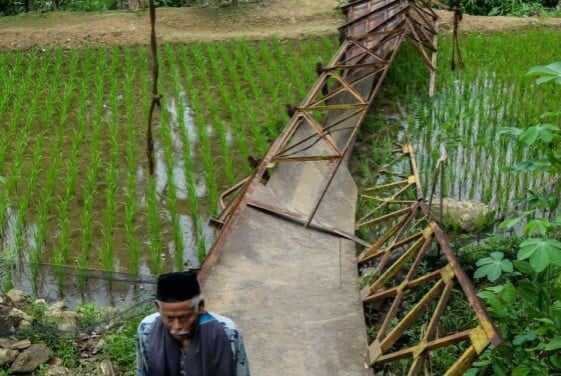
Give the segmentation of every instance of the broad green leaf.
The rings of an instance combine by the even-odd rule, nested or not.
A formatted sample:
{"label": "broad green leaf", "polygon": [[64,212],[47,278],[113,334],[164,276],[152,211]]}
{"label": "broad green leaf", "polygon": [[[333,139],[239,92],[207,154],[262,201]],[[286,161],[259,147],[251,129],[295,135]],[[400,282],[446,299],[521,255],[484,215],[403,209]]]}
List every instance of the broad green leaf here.
{"label": "broad green leaf", "polygon": [[530,259],[530,264],[535,271],[539,273],[546,269],[549,264],[550,264],[550,260],[548,252],[541,250],[543,251],[536,251],[532,256]]}
{"label": "broad green leaf", "polygon": [[506,284],[501,284],[499,285],[486,287],[488,288],[484,289],[492,292],[496,294],[498,294],[502,292],[506,287]]}
{"label": "broad green leaf", "polygon": [[519,251],[517,256],[518,260],[524,260],[529,258],[535,253],[537,249],[534,243],[529,243],[528,240],[521,243]]}
{"label": "broad green leaf", "polygon": [[552,351],[561,349],[561,336],[556,336],[558,337],[553,338],[549,343],[545,344],[544,349],[546,351]]}
{"label": "broad green leaf", "polygon": [[480,259],[476,262],[476,266],[482,266],[484,265],[493,263],[494,261],[493,259],[489,257],[485,257],[485,258]]}
{"label": "broad green leaf", "polygon": [[511,261],[506,259],[504,260],[502,260],[501,265],[502,271],[505,272],[509,273],[513,272],[513,265]]}
{"label": "broad green leaf", "polygon": [[512,371],[511,376],[525,376],[529,375],[531,370],[527,367],[523,366],[521,366],[514,368]]}
{"label": "broad green leaf", "polygon": [[553,239],[539,238],[531,238],[524,241],[520,244],[520,249],[518,253],[518,259],[522,260],[530,258],[530,264],[536,272],[541,272],[551,263],[559,264],[561,261],[559,254],[561,253],[561,242]]}
{"label": "broad green leaf", "polygon": [[518,260],[514,260],[513,263],[516,270],[524,274],[529,276],[533,274],[534,272],[530,265],[527,261]]}
{"label": "broad green leaf", "polygon": [[558,112],[547,112],[543,113],[540,117],[542,119],[553,118],[560,117],[561,115],[561,111],[556,111]]}
{"label": "broad green leaf", "polygon": [[500,127],[498,133],[500,136],[505,135],[509,135],[513,136],[518,137],[523,133],[523,130],[519,128],[515,127]]}
{"label": "broad green leaf", "polygon": [[537,304],[539,299],[539,295],[534,284],[527,280],[524,280],[517,283],[517,291],[521,298],[522,302],[530,305]]}
{"label": "broad green leaf", "polygon": [[550,81],[557,80],[558,78],[557,76],[553,75],[549,75],[547,76],[543,76],[539,78],[536,80],[536,84],[540,85],[546,83]]}
{"label": "broad green leaf", "polygon": [[507,230],[513,227],[521,221],[524,217],[525,216],[521,216],[519,217],[511,218],[507,219],[500,223],[499,228],[499,229],[506,230]]}
{"label": "broad green leaf", "polygon": [[490,265],[486,265],[481,267],[480,267],[475,271],[474,276],[475,279],[480,279],[486,277],[488,272],[488,267],[489,269]]}
{"label": "broad green leaf", "polygon": [[500,297],[503,301],[509,305],[514,303],[516,299],[516,289],[512,283],[508,281],[505,285],[505,287],[501,293],[500,292]]}
{"label": "broad green leaf", "polygon": [[489,265],[485,265],[485,266],[480,267],[475,271],[474,276],[475,279],[480,279],[486,277],[488,270]]}
{"label": "broad green leaf", "polygon": [[554,73],[546,66],[535,66],[531,68],[530,68],[527,74],[530,75],[548,75]]}
{"label": "broad green leaf", "polygon": [[548,358],[553,366],[557,369],[561,369],[561,354],[555,353]]}
{"label": "broad green leaf", "polygon": [[522,334],[515,336],[512,343],[517,346],[522,344],[528,342],[535,340],[537,338],[536,334],[532,331],[529,331]]}
{"label": "broad green leaf", "polygon": [[545,236],[548,230],[551,226],[551,224],[546,220],[535,219],[530,221],[526,224],[525,229],[526,234],[531,235]]}
{"label": "broad green leaf", "polygon": [[514,171],[519,173],[522,172],[546,171],[548,171],[551,169],[552,165],[548,160],[528,160],[516,164],[513,168]]}
{"label": "broad green leaf", "polygon": [[507,372],[505,368],[503,366],[496,362],[492,363],[492,365],[494,373],[494,375],[501,376],[507,376]]}
{"label": "broad green leaf", "polygon": [[554,323],[551,319],[547,318],[537,318],[539,319],[535,319],[535,321],[545,323],[550,325],[554,325]]}
{"label": "broad green leaf", "polygon": [[495,261],[501,261],[503,259],[504,255],[502,252],[492,252],[489,257]]}
{"label": "broad green leaf", "polygon": [[527,128],[521,135],[520,133],[519,139],[527,145],[532,145],[538,141],[542,141],[543,143],[548,144],[552,142],[556,137],[559,130],[557,126],[550,124],[540,124]]}
{"label": "broad green leaf", "polygon": [[549,65],[543,66],[536,66],[529,69],[528,74],[529,75],[547,75],[554,74],[558,73],[561,74],[561,72],[556,69],[557,66],[561,63],[557,62]]}
{"label": "broad green leaf", "polygon": [[539,66],[533,67],[528,71],[528,75],[536,76],[540,76],[536,82],[540,84],[550,81],[553,81],[561,85],[561,62],[556,62],[545,66]]}
{"label": "broad green leaf", "polygon": [[506,315],[505,308],[506,310],[505,304],[498,298],[496,294],[490,291],[482,291],[477,295],[483,299],[488,306],[491,311],[495,313],[499,317],[505,317]]}
{"label": "broad green leaf", "polygon": [[495,282],[501,276],[502,270],[500,266],[500,264],[495,263],[489,265],[489,270],[487,273],[487,277],[490,282]]}
{"label": "broad green leaf", "polygon": [[[494,282],[499,279],[503,271],[506,272],[512,272],[513,268],[512,264],[510,260],[504,259],[504,254],[501,252],[492,252],[489,257],[482,258],[475,263],[479,267],[474,274],[474,278],[479,279],[486,277],[490,282]],[[496,285],[495,288],[499,288]]]}
{"label": "broad green leaf", "polygon": [[519,137],[519,139],[527,145],[532,145],[538,140],[539,134],[539,129],[535,126],[534,126],[527,128]]}

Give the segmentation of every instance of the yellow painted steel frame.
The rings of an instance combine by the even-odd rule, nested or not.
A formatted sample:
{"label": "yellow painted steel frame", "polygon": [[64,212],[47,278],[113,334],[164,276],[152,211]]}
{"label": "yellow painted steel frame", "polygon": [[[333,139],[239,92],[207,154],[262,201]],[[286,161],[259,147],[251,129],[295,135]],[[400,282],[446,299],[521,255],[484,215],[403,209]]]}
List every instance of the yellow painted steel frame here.
{"label": "yellow painted steel frame", "polygon": [[[369,346],[369,365],[373,367],[408,357],[413,358],[407,375],[416,375],[420,373],[431,351],[467,340],[470,344],[463,353],[446,371],[445,375],[461,375],[471,364],[474,358],[490,344],[498,345],[502,340],[475,293],[473,285],[463,271],[450,246],[446,235],[432,217],[429,206],[424,201],[413,147],[409,144],[403,144],[393,151],[398,157],[390,164],[394,165],[404,161],[408,171],[393,172],[390,166],[385,166],[378,172],[387,177],[384,183],[364,190],[363,199],[374,200],[379,204],[358,221],[357,227],[376,226],[385,230],[359,256],[359,263],[376,264],[374,276],[361,291],[362,301],[367,304],[384,299],[394,299],[379,326],[374,340]],[[438,338],[437,329],[453,288],[458,283],[480,324],[472,328]],[[417,319],[427,310],[434,300],[436,304],[428,323],[423,324],[423,332],[417,344],[398,350],[391,349]],[[438,246],[446,258],[448,264],[419,276],[415,276],[422,261],[432,246]],[[404,315],[396,324],[391,324],[396,320],[407,292],[431,283],[430,288]],[[386,197],[372,196],[372,192],[386,191]],[[389,206],[394,207],[393,211],[387,212]],[[385,287],[392,282],[394,287]],[[401,199],[404,195],[409,199]],[[397,283],[398,277],[403,279]]]}

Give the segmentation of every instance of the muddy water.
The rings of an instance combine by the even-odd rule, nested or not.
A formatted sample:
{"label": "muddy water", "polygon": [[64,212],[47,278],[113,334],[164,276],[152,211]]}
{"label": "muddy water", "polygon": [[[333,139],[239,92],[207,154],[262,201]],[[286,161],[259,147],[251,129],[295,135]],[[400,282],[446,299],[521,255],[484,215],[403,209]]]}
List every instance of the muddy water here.
{"label": "muddy water", "polygon": [[[444,195],[461,200],[475,200],[484,202],[497,209],[499,217],[518,209],[525,209],[518,206],[518,199],[533,190],[539,192],[541,188],[551,186],[552,177],[542,173],[515,173],[514,167],[529,157],[528,148],[519,146],[511,137],[500,133],[503,127],[525,127],[536,124],[526,115],[530,104],[523,99],[526,93],[514,84],[501,82],[492,74],[483,74],[473,82],[455,81],[450,87],[439,93],[433,101],[423,106],[413,106],[411,119],[404,122],[405,126],[412,135],[423,176],[424,187],[427,195],[432,184],[434,169],[437,161],[444,152],[447,156],[444,181]],[[440,182],[436,187],[436,193],[440,195]]]}
{"label": "muddy water", "polygon": [[[15,286],[51,300],[65,298],[67,304],[74,305],[84,302],[95,302],[102,305],[133,304],[152,292],[153,271],[148,262],[150,249],[149,230],[146,221],[148,176],[144,164],[139,164],[135,173],[138,207],[136,236],[140,244],[139,269],[135,272],[129,269],[130,258],[123,232],[121,213],[116,213],[114,243],[113,267],[111,271],[100,272],[96,259],[100,249],[100,238],[103,234],[103,226],[97,218],[102,217],[104,208],[103,195],[95,195],[100,198],[93,207],[94,237],[94,248],[91,252],[91,270],[78,270],[74,261],[80,255],[81,243],[80,217],[83,203],[79,200],[70,210],[72,225],[72,235],[69,240],[70,256],[69,265],[62,267],[53,266],[54,249],[58,244],[60,230],[55,223],[48,224],[49,235],[39,263],[32,261],[32,254],[36,248],[37,226],[35,216],[20,216],[13,202],[7,202],[4,225],[1,229],[0,255],[12,265],[9,277]],[[205,202],[209,192],[202,171],[194,171],[196,198],[200,200],[199,213],[192,213],[189,207],[187,185],[180,132],[188,132],[192,159],[189,165],[200,166],[196,152],[198,139],[197,132],[186,94],[181,92],[181,99],[170,97],[165,103],[168,112],[173,143],[173,182],[169,176],[162,143],[156,139],[155,148],[156,171],[155,178],[163,248],[161,256],[165,270],[171,270],[177,252],[181,253],[184,264],[190,267],[198,267],[200,262],[197,253],[198,239],[202,237],[207,248],[214,241],[214,229],[208,225],[209,219]],[[176,188],[178,221],[181,231],[184,249],[178,250],[173,240],[170,214],[167,204],[168,187],[172,182]],[[122,187],[117,194],[118,208],[122,210],[126,192],[126,165],[119,166]],[[110,123],[112,116],[109,106],[104,106],[103,122]],[[177,105],[183,105],[184,120],[179,122]],[[193,214],[202,226],[198,231],[195,227]],[[208,124],[208,132],[212,137],[212,125]],[[144,145],[139,142],[136,149],[141,150]],[[0,189],[4,189],[4,185],[0,183]],[[227,141],[232,139],[230,132]],[[79,187],[76,193],[81,194]]]}

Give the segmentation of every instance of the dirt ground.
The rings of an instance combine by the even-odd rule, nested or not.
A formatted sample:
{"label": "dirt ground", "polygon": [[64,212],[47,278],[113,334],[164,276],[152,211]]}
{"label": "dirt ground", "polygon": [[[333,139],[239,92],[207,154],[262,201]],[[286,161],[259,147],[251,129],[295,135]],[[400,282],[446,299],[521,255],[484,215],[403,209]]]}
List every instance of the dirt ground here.
{"label": "dirt ground", "polygon": [[[186,42],[198,40],[219,40],[235,38],[261,39],[276,36],[282,38],[292,38],[333,33],[344,19],[337,8],[338,0],[265,0],[239,9],[187,8],[161,8],[157,10],[157,30],[160,41],[169,42]],[[148,12],[112,11],[99,13],[55,12],[4,17],[0,18],[0,49],[27,49],[35,47],[63,46],[71,48],[85,46],[147,44],[149,31]],[[462,26],[465,31],[494,31],[531,26],[549,26],[561,28],[561,19],[549,18],[529,18],[465,16]],[[450,29],[451,13],[442,11],[442,30]]]}

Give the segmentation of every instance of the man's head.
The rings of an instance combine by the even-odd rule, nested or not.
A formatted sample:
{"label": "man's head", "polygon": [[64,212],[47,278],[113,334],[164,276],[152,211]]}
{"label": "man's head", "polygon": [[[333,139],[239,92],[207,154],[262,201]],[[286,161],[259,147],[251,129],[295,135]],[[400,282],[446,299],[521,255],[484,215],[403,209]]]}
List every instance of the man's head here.
{"label": "man's head", "polygon": [[204,308],[204,303],[197,278],[196,273],[192,271],[187,272],[167,273],[159,276],[157,287],[156,305],[163,323],[173,337],[180,341],[190,337],[194,331],[196,327],[199,314]]}

